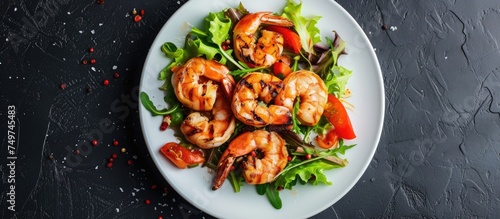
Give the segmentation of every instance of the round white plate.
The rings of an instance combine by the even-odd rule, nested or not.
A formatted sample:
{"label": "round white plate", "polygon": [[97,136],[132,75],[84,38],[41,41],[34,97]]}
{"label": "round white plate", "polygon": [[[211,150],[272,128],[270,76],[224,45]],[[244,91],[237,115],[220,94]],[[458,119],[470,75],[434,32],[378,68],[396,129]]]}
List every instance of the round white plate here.
{"label": "round white plate", "polygon": [[[323,41],[325,36],[331,37],[334,29],[345,41],[348,54],[340,58],[339,64],[353,71],[353,75],[350,79],[348,85],[353,95],[347,100],[356,107],[349,114],[358,138],[345,143],[358,145],[347,151],[345,156],[349,161],[349,165],[343,168],[326,171],[326,175],[333,184],[329,186],[295,186],[293,190],[284,190],[279,193],[284,206],[279,211],[273,208],[266,197],[257,194],[254,186],[244,185],[240,193],[234,193],[230,183],[226,182],[218,191],[211,191],[214,175],[207,168],[179,169],[160,153],[159,149],[167,142],[176,141],[171,130],[160,132],[159,127],[162,120],[161,116],[154,117],[141,106],[139,111],[144,138],[152,158],[162,174],[173,188],[184,198],[202,211],[219,218],[307,218],[324,210],[344,196],[357,182],[368,166],[376,150],[382,130],[384,111],[384,90],[381,72],[378,61],[369,40],[354,19],[340,6],[332,0],[308,0],[303,2],[302,14],[307,17],[317,15],[322,17],[318,23]],[[159,33],[151,47],[145,63],[140,84],[140,90],[148,93],[153,102],[160,108],[166,107],[163,99],[164,93],[158,89],[163,82],[157,80],[158,74],[170,61],[160,51],[161,44],[168,41],[175,43],[179,48],[184,46],[184,38],[192,26],[200,26],[205,16],[210,12],[216,12],[229,7],[237,7],[240,0],[219,0],[209,2],[205,0],[190,0],[171,16]],[[286,3],[286,0],[241,0],[243,4],[250,12],[265,11],[281,12]]]}

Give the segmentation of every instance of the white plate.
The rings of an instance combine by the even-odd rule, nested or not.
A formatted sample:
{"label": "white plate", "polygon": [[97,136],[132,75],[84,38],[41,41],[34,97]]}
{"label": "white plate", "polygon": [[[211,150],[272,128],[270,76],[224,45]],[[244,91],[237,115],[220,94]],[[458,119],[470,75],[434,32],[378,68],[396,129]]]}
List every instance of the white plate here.
{"label": "white plate", "polygon": [[[336,30],[346,42],[346,50],[349,54],[340,58],[339,64],[354,71],[348,85],[353,95],[348,101],[355,106],[355,110],[349,112],[357,136],[355,140],[345,143],[350,144],[354,143],[358,145],[347,151],[345,156],[349,161],[349,165],[343,168],[326,171],[326,175],[333,184],[329,186],[295,186],[293,190],[284,190],[279,194],[283,202],[283,208],[279,210],[274,209],[270,204],[265,196],[258,195],[253,186],[243,186],[241,193],[234,193],[230,184],[226,182],[223,187],[216,191],[211,190],[213,175],[204,168],[196,168],[184,170],[180,170],[168,161],[159,151],[160,147],[170,141],[175,141],[171,131],[161,132],[159,128],[162,118],[153,116],[141,106],[139,110],[144,137],[152,158],[162,174],[173,188],[185,199],[201,210],[218,218],[304,218],[312,216],[322,211],[332,205],[346,194],[352,188],[362,175],[368,166],[376,150],[382,130],[384,111],[384,92],[382,76],[378,61],[369,40],[354,19],[340,6],[332,0],[308,0],[303,2],[302,14],[306,16],[318,15],[322,16],[318,24],[321,31],[322,39],[326,36],[332,37],[331,30]],[[192,26],[199,26],[208,12],[216,12],[226,8],[239,6],[239,0],[218,0],[209,2],[205,0],[190,0],[181,7],[166,23],[159,33],[152,46],[145,62],[140,85],[140,91],[145,91],[159,107],[166,107],[163,98],[164,94],[157,88],[163,84],[157,80],[158,74],[170,61],[161,53],[160,48],[163,43],[168,41],[173,42],[181,48],[184,44],[184,38]],[[286,3],[286,0],[241,0],[244,6],[251,12],[262,11],[273,11],[280,12]]]}

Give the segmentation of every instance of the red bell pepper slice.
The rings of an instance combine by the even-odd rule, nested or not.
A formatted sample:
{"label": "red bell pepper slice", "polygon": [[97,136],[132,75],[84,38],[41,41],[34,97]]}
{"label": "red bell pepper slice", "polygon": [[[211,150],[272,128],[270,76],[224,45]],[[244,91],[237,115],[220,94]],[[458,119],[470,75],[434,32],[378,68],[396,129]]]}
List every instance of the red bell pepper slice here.
{"label": "red bell pepper slice", "polygon": [[340,138],[347,139],[352,139],[356,138],[350,119],[344,106],[337,97],[329,93],[328,97],[328,101],[325,107],[324,113],[323,114],[335,128],[335,132],[337,133]]}
{"label": "red bell pepper slice", "polygon": [[186,148],[175,142],[167,142],[160,150],[163,155],[164,155],[178,167],[178,168],[183,169],[189,166],[200,164],[202,164],[205,160],[204,156],[202,151],[198,150],[190,150]]}

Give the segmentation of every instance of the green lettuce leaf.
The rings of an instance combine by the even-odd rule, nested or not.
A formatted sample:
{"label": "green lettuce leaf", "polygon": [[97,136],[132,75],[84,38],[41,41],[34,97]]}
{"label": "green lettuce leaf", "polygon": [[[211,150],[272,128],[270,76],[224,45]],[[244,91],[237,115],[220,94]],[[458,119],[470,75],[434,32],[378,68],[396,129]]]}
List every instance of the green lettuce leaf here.
{"label": "green lettuce leaf", "polygon": [[226,58],[217,48],[209,45],[198,37],[191,41],[197,46],[199,56],[200,55],[205,55],[206,57],[206,59],[211,60],[213,59],[217,61],[222,64],[226,64],[227,59]]}
{"label": "green lettuce leaf", "polygon": [[320,30],[316,26],[317,22],[322,17],[316,16],[309,18],[307,18],[301,15],[302,2],[297,4],[294,0],[288,0],[287,4],[283,10],[284,12],[282,16],[290,20],[295,24],[294,28],[300,37],[302,47],[304,51],[311,54],[315,54],[314,45],[320,42],[321,40],[320,34]]}
{"label": "green lettuce leaf", "polygon": [[218,45],[222,44],[226,39],[229,39],[231,27],[232,27],[232,22],[230,19],[226,18],[223,11],[216,13],[209,13],[208,17],[206,19],[209,23],[209,37],[213,43],[217,44]]}
{"label": "green lettuce leaf", "polygon": [[240,69],[245,69],[245,67],[239,62],[234,59],[231,54],[232,50],[225,51],[222,47],[222,43],[229,39],[233,24],[231,20],[225,16],[224,11],[221,11],[217,13],[209,13],[205,20],[206,30],[193,27],[191,33],[199,37],[203,42],[207,42],[212,45],[207,45],[219,51],[220,52],[216,53],[222,55],[221,59],[226,65],[229,63],[225,63],[228,61],[235,66]]}

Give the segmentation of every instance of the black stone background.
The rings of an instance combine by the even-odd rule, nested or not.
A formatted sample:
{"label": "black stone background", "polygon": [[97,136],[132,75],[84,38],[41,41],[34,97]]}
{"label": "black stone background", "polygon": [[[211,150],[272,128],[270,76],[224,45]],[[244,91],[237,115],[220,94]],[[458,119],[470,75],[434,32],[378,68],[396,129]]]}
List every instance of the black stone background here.
{"label": "black stone background", "polygon": [[[157,218],[160,214],[165,218],[212,218],[185,201],[166,183],[151,160],[144,143],[137,111],[137,89],[143,64],[149,47],[166,20],[186,1],[158,1],[105,0],[103,5],[96,4],[95,0],[43,0],[31,1],[1,0],[0,5],[0,106],[2,190],[0,196],[0,218]],[[498,43],[500,36],[500,2],[496,0],[467,1],[463,0],[407,1],[361,1],[337,0],[340,4],[357,20],[375,48],[383,73],[386,98],[386,114],[383,133],[377,152],[369,167],[355,187],[338,202],[312,218],[422,218],[426,217],[449,218],[496,218],[500,213],[499,181],[500,175],[500,117],[500,55]],[[16,213],[7,210],[8,188],[7,120],[9,104],[16,107],[17,158],[16,163]],[[88,133],[100,139],[99,145],[84,151],[78,156],[72,155],[71,148],[89,143]],[[129,15],[133,8],[145,10],[144,20],[136,24]],[[106,167],[107,159],[114,153],[118,154],[112,169]],[[80,65],[81,59],[96,58],[96,65]],[[114,138],[121,143],[117,148],[111,144]],[[102,86],[103,79],[111,81],[109,86]],[[68,84],[65,90],[58,88],[62,82]],[[92,45],[96,51],[91,54],[86,51]],[[121,73],[118,79],[113,78],[114,71]],[[126,163],[130,158],[135,162],[130,167]],[[90,94],[86,92],[87,87],[94,89]],[[126,148],[126,153],[119,152],[122,147]],[[152,204],[143,204],[149,198]],[[53,160],[47,159],[52,152]]]}

